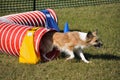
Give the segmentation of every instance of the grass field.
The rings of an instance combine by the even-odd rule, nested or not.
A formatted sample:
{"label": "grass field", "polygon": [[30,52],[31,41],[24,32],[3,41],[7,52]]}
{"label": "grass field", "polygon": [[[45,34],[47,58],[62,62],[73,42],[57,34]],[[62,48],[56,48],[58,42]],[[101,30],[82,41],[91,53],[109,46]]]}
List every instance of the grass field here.
{"label": "grass field", "polygon": [[117,4],[109,4],[105,5],[91,6],[75,8],[55,9],[57,15],[59,20],[59,26],[61,30],[63,30],[64,24],[66,21],[70,24],[69,25],[70,30],[80,30],[86,32],[90,30],[93,31],[96,29],[100,30],[99,31],[99,35],[104,44],[104,46],[100,49],[96,49],[92,47],[84,50],[84,52],[86,56],[92,63],[88,64],[85,63],[80,60],[76,59],[67,62],[63,61],[66,59],[62,58],[44,63],[40,63],[35,65],[25,64],[20,64],[17,57],[9,56],[4,54],[0,54],[0,80],[120,80],[120,3],[115,3]]}

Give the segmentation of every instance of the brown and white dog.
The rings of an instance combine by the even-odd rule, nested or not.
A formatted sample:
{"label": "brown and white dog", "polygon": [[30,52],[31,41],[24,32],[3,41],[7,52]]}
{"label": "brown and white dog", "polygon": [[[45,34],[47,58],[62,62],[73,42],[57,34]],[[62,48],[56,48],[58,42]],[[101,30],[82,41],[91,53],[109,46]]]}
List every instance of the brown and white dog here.
{"label": "brown and white dog", "polygon": [[89,63],[88,59],[87,61],[83,54],[82,50],[87,47],[91,46],[100,47],[102,46],[102,43],[99,39],[97,35],[97,34],[96,30],[95,32],[90,32],[90,31],[87,33],[75,31],[72,32],[63,33],[59,32],[49,33],[45,35],[44,34],[44,38],[46,39],[42,40],[41,45],[42,45],[40,49],[43,54],[44,52],[44,54],[49,52],[53,50],[53,48],[58,48],[61,52],[65,52],[66,54],[71,55],[65,60],[69,60],[74,58],[75,57],[74,52],[75,51],[78,55],[85,63]]}

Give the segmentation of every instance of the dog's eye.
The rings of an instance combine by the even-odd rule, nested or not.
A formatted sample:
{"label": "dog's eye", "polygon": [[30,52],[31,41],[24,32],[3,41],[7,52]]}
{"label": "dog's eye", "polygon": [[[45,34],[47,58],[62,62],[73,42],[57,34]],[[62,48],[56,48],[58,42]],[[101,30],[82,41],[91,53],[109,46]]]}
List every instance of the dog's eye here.
{"label": "dog's eye", "polygon": [[96,42],[100,41],[98,40],[94,41]]}

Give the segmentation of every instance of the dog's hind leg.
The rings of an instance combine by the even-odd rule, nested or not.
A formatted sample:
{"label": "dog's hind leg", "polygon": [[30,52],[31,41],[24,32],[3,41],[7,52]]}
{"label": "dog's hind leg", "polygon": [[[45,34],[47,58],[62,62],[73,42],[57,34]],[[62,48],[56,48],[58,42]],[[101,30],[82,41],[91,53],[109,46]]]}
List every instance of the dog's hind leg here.
{"label": "dog's hind leg", "polygon": [[74,51],[67,50],[67,54],[70,55],[66,60],[66,61],[69,60],[73,59],[75,56],[73,52]]}

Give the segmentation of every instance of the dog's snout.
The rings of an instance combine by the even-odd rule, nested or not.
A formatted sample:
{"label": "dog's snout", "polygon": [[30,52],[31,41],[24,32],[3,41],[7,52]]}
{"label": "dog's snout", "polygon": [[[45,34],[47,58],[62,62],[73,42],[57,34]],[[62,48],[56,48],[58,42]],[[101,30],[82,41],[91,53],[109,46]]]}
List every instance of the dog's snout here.
{"label": "dog's snout", "polygon": [[99,43],[99,45],[98,43],[99,47],[103,46],[103,43]]}
{"label": "dog's snout", "polygon": [[103,44],[101,41],[100,41],[98,41],[98,43],[94,45],[95,47],[99,48],[104,45]]}

